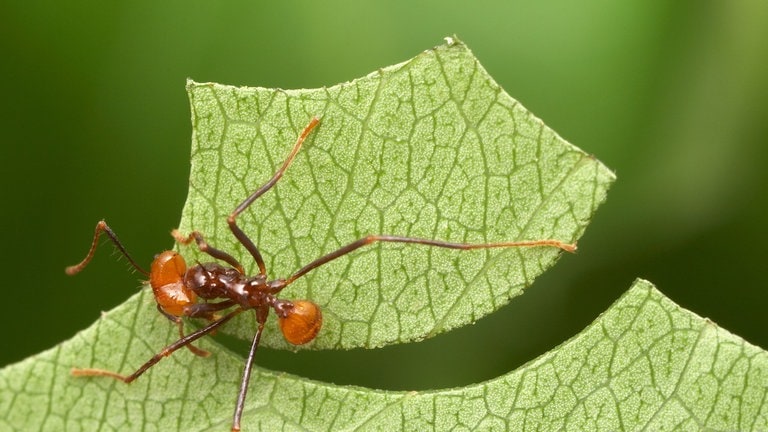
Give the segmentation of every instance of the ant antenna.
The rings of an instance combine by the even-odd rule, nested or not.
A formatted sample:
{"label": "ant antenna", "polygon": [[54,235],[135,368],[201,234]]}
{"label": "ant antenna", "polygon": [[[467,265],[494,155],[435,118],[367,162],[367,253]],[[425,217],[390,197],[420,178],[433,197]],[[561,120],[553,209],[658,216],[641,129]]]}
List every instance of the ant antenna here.
{"label": "ant antenna", "polygon": [[93,240],[90,248],[85,258],[80,263],[66,267],[65,271],[67,275],[75,275],[84,269],[90,262],[94,255],[99,242],[99,237],[103,231],[110,239],[121,254],[126,257],[130,264],[141,273],[148,277],[149,277],[149,273],[140,266],[137,263],[129,254],[112,229],[108,226],[103,219],[96,224]]}

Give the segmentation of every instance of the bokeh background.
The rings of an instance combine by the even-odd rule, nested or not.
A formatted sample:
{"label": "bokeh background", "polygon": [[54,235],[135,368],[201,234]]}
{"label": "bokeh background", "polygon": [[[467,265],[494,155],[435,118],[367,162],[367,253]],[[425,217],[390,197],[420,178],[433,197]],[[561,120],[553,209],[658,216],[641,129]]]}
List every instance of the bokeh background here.
{"label": "bokeh background", "polygon": [[578,2],[464,1],[310,2],[198,1],[67,2],[61,1],[0,2],[0,196],[1,260],[0,366],[15,362],[65,340],[135,292],[140,282],[103,245],[91,267],[76,278],[65,277],[63,267],[82,258],[97,220],[105,217],[142,263],[172,244],[168,231],[177,224],[186,195],[191,127],[184,79],[269,87],[308,88],[332,85],[405,60],[455,34],[465,41],[497,81],[512,95],[564,137],[616,170],[618,179],[583,238],[577,256],[566,256],[524,295],[479,323],[421,343],[370,351],[282,353],[262,350],[257,361],[264,366],[327,381],[389,389],[425,389],[464,385],[498,376],[527,362],[576,334],[626,291],[635,277],[647,278],[675,302],[768,349],[768,298],[766,277],[768,234],[768,4],[764,1],[626,1],[590,0]]}

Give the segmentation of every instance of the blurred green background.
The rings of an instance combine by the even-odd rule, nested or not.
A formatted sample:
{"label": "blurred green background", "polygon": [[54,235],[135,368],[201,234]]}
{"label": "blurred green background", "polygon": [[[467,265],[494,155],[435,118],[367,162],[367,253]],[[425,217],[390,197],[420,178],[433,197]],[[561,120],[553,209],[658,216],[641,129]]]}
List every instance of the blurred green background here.
{"label": "blurred green background", "polygon": [[618,180],[580,243],[579,254],[565,257],[523,296],[477,324],[421,343],[370,351],[303,353],[259,352],[260,365],[327,381],[392,389],[424,389],[464,385],[498,376],[521,365],[575,335],[623,293],[637,276],[649,279],[677,303],[768,349],[768,296],[764,268],[768,263],[768,191],[768,4],[764,1],[479,1],[366,2],[138,1],[123,3],[32,1],[0,4],[1,89],[0,122],[2,261],[3,266],[0,366],[23,359],[67,339],[136,291],[139,279],[103,245],[91,267],[76,278],[65,277],[63,267],[82,258],[97,220],[105,217],[140,263],[173,244],[168,231],[176,226],[186,196],[191,128],[184,79],[240,85],[292,88],[329,86],[407,59],[457,33],[504,88],[561,135],[617,171]]}

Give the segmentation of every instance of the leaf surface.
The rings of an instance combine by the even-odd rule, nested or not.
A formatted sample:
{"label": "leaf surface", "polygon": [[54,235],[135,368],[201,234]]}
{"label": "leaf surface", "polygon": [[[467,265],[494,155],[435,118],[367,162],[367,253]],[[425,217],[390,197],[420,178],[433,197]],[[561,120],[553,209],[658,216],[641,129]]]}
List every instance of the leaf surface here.
{"label": "leaf surface", "polygon": [[[511,373],[489,381],[457,389],[422,392],[389,392],[353,387],[339,387],[255,368],[243,422],[244,430],[337,430],[522,430],[768,430],[768,353],[673,303],[646,281],[638,280],[627,293],[578,336]],[[202,360],[185,351],[169,357],[130,386],[108,379],[80,379],[69,376],[69,367],[85,363],[130,369],[176,334],[154,310],[151,296],[145,291],[106,315],[93,326],[55,348],[0,371],[0,430],[228,430],[243,359],[205,340],[203,347],[216,351],[212,357]],[[137,322],[154,325],[161,331],[137,331]]]}
{"label": "leaf surface", "polygon": [[[288,156],[297,136],[313,115],[322,120],[276,187],[259,198],[237,221],[262,252],[270,278],[286,277],[315,259],[370,234],[388,234],[464,243],[479,243],[548,239],[576,242],[615,176],[601,163],[561,138],[509,96],[490,76],[463,43],[451,38],[448,43],[424,52],[410,60],[348,83],[320,89],[294,90],[237,87],[189,82],[188,91],[192,107],[193,138],[190,190],[180,225],[182,232],[197,230],[205,234],[210,243],[235,255],[252,275],[259,269],[231,233],[225,219],[243,199],[267,181]],[[305,275],[280,294],[287,299],[309,298],[321,306],[324,314],[324,328],[310,349],[373,347],[420,340],[472,322],[506,304],[556,261],[562,251],[549,247],[459,251],[426,246],[378,243],[353,252]],[[253,334],[253,316],[243,316],[223,330],[249,340]],[[271,319],[262,344],[289,349]],[[211,260],[193,247],[180,249],[191,260]]]}

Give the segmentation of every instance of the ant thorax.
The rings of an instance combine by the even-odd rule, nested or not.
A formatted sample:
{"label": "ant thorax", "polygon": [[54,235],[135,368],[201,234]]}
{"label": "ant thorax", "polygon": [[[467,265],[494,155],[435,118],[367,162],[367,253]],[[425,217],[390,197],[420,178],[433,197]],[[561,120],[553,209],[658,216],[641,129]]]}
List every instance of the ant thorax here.
{"label": "ant thorax", "polygon": [[188,270],[184,277],[184,285],[193,291],[201,298],[209,300],[214,299],[229,299],[246,309],[254,308],[254,303],[264,303],[253,297],[262,297],[267,294],[266,276],[262,275],[247,277],[234,268],[221,265],[217,263],[210,262],[195,265]]}

